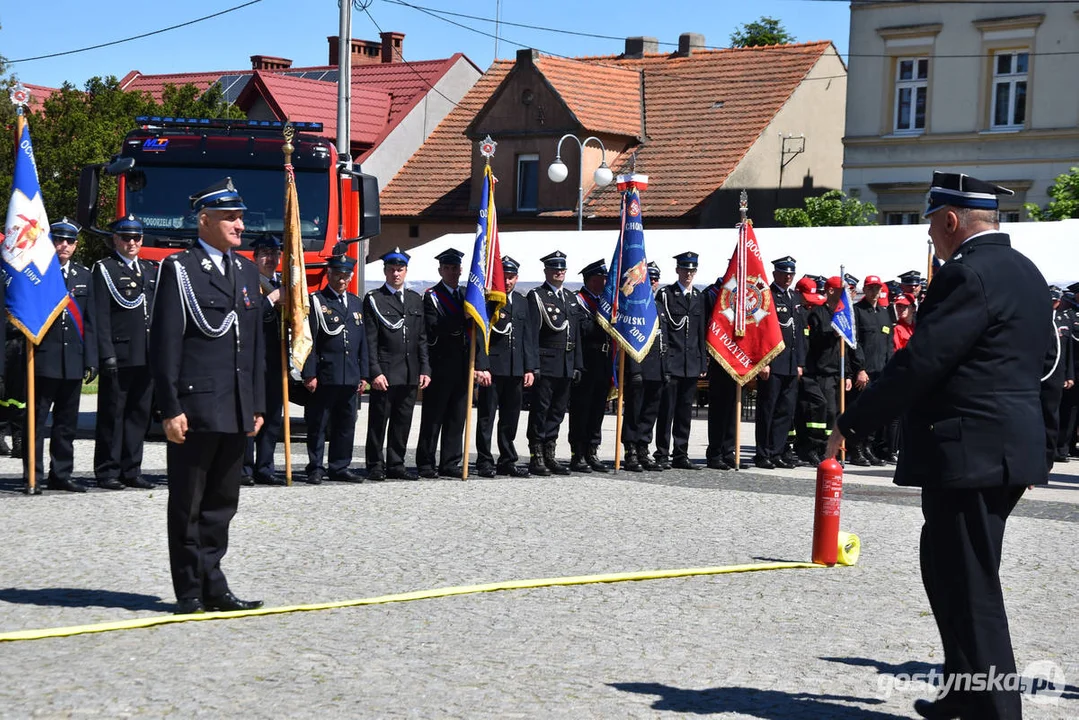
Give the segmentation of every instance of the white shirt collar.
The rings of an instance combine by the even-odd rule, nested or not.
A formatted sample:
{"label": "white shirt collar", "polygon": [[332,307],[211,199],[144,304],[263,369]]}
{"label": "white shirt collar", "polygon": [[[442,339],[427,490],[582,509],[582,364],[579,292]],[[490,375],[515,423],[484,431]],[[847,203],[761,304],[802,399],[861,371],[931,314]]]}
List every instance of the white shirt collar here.
{"label": "white shirt collar", "polygon": [[223,272],[223,266],[226,256],[223,252],[211,246],[200,238],[199,237],[198,241],[211,260],[212,260],[219,271]]}
{"label": "white shirt collar", "polygon": [[396,290],[391,286],[388,285],[388,283],[384,283],[384,287],[386,291],[392,296],[396,296],[399,291],[403,293],[404,287],[401,288],[401,290]]}
{"label": "white shirt collar", "polygon": [[676,282],[676,284],[681,290],[684,295],[691,295],[693,287],[692,282],[688,287],[681,284],[681,282]]}

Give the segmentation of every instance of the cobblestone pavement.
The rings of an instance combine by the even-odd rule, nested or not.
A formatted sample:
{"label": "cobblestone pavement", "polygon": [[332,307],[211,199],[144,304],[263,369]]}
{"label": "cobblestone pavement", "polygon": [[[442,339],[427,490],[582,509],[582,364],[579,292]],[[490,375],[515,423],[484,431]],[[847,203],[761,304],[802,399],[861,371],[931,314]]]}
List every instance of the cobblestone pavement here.
{"label": "cobblestone pavement", "polygon": [[[887,486],[887,479],[850,473],[841,527],[862,537],[863,553],[856,567],[768,572],[491,593],[349,609],[177,625],[52,640],[0,644],[7,678],[0,688],[0,717],[553,717],[664,717],[679,713],[730,718],[909,718],[913,700],[933,692],[890,682],[899,673],[925,673],[940,665],[939,638],[920,583],[916,550],[920,518],[915,492]],[[413,590],[516,579],[808,558],[812,518],[812,485],[808,469],[790,473],[676,472],[554,478],[369,483],[244,489],[224,567],[238,596],[263,598],[270,606],[352,599]],[[25,497],[14,492],[13,460],[2,460],[0,506],[0,632],[168,614],[172,606],[164,527],[166,489]],[[1022,501],[1008,529],[1002,572],[1019,666],[1046,659],[1062,667],[1069,687],[1055,705],[1025,701],[1025,718],[1079,717],[1076,520],[1071,475],[1062,474],[1058,488]],[[146,472],[163,483],[164,449],[157,443],[147,446]],[[79,474],[87,476],[91,441],[79,440]]]}

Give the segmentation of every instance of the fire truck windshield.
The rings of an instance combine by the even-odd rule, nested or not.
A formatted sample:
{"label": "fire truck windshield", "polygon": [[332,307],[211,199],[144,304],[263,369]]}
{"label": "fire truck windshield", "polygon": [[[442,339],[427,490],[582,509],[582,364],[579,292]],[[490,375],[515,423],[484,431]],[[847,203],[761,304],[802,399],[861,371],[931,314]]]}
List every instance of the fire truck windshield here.
{"label": "fire truck windshield", "polygon": [[[244,214],[245,234],[271,233],[280,237],[283,232],[284,172],[281,168],[239,168],[191,167],[142,164],[128,174],[126,182],[126,210],[140,218],[145,230],[145,246],[173,246],[179,242],[185,244],[196,236],[197,220],[189,205],[188,195],[227,176],[231,177],[247,208]],[[310,251],[321,250],[325,241],[329,203],[326,170],[306,171],[297,168],[296,176],[304,249]]]}

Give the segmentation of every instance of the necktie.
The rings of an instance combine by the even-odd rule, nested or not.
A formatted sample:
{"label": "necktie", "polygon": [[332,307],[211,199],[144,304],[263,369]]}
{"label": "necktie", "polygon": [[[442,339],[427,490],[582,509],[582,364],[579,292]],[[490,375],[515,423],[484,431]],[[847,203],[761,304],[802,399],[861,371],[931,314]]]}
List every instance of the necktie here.
{"label": "necktie", "polygon": [[228,279],[230,274],[229,269],[230,262],[229,261],[229,254],[225,253],[222,258],[222,273],[225,278]]}
{"label": "necktie", "polygon": [[403,307],[404,303],[404,300],[403,291],[399,290],[395,292],[396,297]]}

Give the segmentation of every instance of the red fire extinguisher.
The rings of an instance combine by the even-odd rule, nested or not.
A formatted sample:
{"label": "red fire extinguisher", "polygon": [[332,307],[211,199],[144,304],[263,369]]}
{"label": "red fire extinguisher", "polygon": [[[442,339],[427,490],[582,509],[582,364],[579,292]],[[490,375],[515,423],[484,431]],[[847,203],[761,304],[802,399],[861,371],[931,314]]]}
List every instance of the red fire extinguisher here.
{"label": "red fire extinguisher", "polygon": [[830,566],[836,565],[838,552],[838,539],[842,490],[843,470],[838,461],[831,457],[820,463],[817,470],[815,507],[812,548],[812,562]]}

